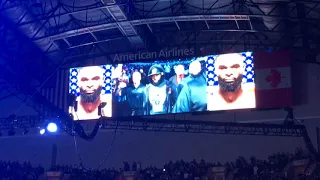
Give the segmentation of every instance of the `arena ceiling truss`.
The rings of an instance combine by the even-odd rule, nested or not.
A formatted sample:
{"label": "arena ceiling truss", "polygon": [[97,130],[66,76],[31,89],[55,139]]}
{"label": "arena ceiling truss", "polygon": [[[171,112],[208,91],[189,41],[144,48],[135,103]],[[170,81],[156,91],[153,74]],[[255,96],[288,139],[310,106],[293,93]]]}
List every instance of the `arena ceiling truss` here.
{"label": "arena ceiling truss", "polygon": [[60,0],[50,1],[6,1],[2,2],[2,14],[9,19],[44,52],[50,54],[53,60],[58,56],[68,58],[67,64],[101,56],[123,52],[130,52],[143,49],[149,50],[154,49],[176,47],[189,47],[206,48],[213,53],[230,51],[255,50],[272,50],[282,48],[292,48],[300,50],[314,56],[318,54],[317,38],[312,38],[319,34],[319,26],[317,22],[320,16],[319,1],[308,1],[284,0],[280,1],[268,0],[159,0],[110,0],[64,1]]}

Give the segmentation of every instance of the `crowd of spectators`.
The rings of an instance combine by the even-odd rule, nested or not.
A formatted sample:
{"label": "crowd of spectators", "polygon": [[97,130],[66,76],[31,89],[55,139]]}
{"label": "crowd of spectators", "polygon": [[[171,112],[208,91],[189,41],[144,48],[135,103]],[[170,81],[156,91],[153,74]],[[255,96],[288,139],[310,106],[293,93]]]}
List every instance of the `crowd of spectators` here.
{"label": "crowd of spectators", "polygon": [[39,165],[38,167],[33,167],[30,162],[26,163],[10,162],[11,161],[8,162],[0,161],[0,179],[3,180],[28,180],[37,180],[40,175],[44,173],[44,168]]}
{"label": "crowd of spectators", "polygon": [[[132,166],[128,162],[124,162],[123,168],[119,170],[113,169],[101,169],[97,170],[89,169],[84,169],[79,166],[55,166],[47,170],[40,166],[32,168],[31,163],[6,162],[0,161],[0,180],[10,180],[21,179],[30,180],[43,179],[43,175],[45,171],[56,172],[61,172],[66,175],[68,175],[68,179],[82,180],[98,180],[102,179],[107,180],[122,180],[127,179],[123,176],[130,174],[136,178],[134,179],[145,180],[189,180],[212,179],[214,168],[224,172],[222,173],[226,180],[284,180],[289,179],[284,170],[289,163],[295,160],[312,159],[312,156],[304,155],[302,151],[298,151],[294,154],[282,153],[274,154],[266,160],[259,160],[254,157],[247,159],[240,157],[233,162],[228,162],[224,164],[218,163],[211,163],[204,160],[198,162],[195,160],[188,162],[182,160],[175,162],[170,161],[161,168],[151,167],[141,168],[141,163],[133,162]],[[320,179],[320,167],[316,161],[312,160],[314,167],[311,171],[305,171],[304,173],[300,173],[295,179],[300,180],[307,180]]]}

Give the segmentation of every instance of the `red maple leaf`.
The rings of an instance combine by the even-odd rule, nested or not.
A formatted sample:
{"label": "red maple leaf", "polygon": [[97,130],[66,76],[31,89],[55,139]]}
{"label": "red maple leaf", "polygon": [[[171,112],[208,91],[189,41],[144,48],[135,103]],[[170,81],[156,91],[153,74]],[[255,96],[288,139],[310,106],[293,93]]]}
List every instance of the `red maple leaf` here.
{"label": "red maple leaf", "polygon": [[270,73],[266,78],[265,80],[269,83],[272,88],[276,88],[282,81],[280,80],[282,79],[281,74],[278,70],[274,69],[272,69],[271,68]]}

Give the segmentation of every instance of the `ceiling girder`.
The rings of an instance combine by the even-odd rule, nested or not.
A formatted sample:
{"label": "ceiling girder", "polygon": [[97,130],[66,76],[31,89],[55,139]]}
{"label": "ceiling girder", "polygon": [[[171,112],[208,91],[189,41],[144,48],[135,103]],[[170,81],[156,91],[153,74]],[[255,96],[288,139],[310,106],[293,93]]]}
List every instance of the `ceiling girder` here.
{"label": "ceiling girder", "polygon": [[[261,17],[261,15],[191,15],[189,16],[164,17],[155,18],[143,19],[127,21],[123,21],[120,23],[108,23],[87,27],[77,29],[68,31],[54,35],[48,36],[52,41],[71,37],[99,31],[114,29],[119,28],[122,32],[126,31],[125,35],[132,37],[136,35],[136,31],[131,29],[131,27],[142,25],[148,25],[162,23],[167,23],[171,22],[174,23],[178,22],[197,21],[201,21],[205,23],[209,21],[235,21],[236,25],[240,21],[247,21],[250,27],[250,29],[254,31],[254,28],[251,22],[250,17]],[[300,20],[305,21],[313,21],[315,20],[301,19]],[[294,18],[294,20],[299,20],[298,18]],[[124,25],[127,29],[123,29]],[[47,38],[46,36],[42,38]]]}
{"label": "ceiling girder", "polygon": [[[108,4],[103,1],[105,0],[101,0],[101,2],[105,7],[106,9],[113,18],[115,21],[115,23],[123,35],[127,36],[128,39],[134,47],[138,49],[141,48],[145,47],[145,44],[143,40],[137,32],[134,26],[129,22],[126,20],[128,19],[126,15],[123,11],[120,6],[116,4],[115,0],[108,0]],[[106,5],[110,5],[111,3],[111,7]]]}
{"label": "ceiling girder", "polygon": [[[130,24],[130,27],[133,26],[161,23],[176,22],[197,21],[219,21],[223,20],[232,21],[248,21],[249,23],[250,19],[249,16],[245,15],[195,15],[193,16],[188,16],[166,17],[161,17],[157,18],[143,19],[127,21],[123,21],[121,22],[123,25],[128,24]],[[91,32],[95,32],[112,29],[118,28],[122,29],[119,27],[118,23],[105,23],[107,24],[103,24],[89,27],[81,28],[60,33],[55,35],[49,36],[50,39],[54,41],[57,40],[71,37],[79,35],[86,34]],[[133,36],[136,33],[132,33]]]}

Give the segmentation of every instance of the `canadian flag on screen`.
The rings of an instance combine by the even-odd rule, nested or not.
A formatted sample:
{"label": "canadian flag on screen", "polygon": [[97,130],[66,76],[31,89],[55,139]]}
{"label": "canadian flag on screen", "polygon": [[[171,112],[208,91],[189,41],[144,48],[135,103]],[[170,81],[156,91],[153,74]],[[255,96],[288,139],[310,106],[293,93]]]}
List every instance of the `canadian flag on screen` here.
{"label": "canadian flag on screen", "polygon": [[255,65],[255,74],[256,94],[256,98],[257,108],[276,108],[287,107],[292,105],[292,94],[291,71],[291,53],[288,51],[280,51],[276,52],[265,52],[255,53],[254,57]]}

